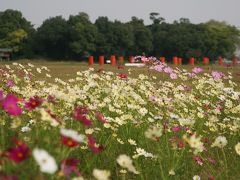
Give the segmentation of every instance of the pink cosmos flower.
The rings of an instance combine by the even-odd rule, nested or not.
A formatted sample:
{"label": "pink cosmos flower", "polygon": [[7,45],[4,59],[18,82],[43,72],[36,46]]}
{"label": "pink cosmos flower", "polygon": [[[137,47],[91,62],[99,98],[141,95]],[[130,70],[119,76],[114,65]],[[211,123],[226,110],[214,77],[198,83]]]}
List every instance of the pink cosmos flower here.
{"label": "pink cosmos flower", "polygon": [[207,161],[213,165],[216,165],[217,163],[218,162],[214,159],[210,158],[206,159],[209,160]]}
{"label": "pink cosmos flower", "polygon": [[173,69],[169,67],[165,67],[163,70],[164,72],[169,74],[173,73]]}
{"label": "pink cosmos flower", "polygon": [[15,84],[13,80],[8,80],[7,83],[7,87],[13,87]]}
{"label": "pink cosmos flower", "polygon": [[203,73],[203,69],[199,67],[196,67],[192,69],[192,73],[197,74],[201,73],[202,71]]}
{"label": "pink cosmos flower", "polygon": [[75,108],[73,113],[73,117],[77,120],[81,122],[86,126],[90,126],[92,125],[92,121],[86,117],[87,113],[88,113],[88,109],[84,107],[78,107],[80,106],[76,107]]}
{"label": "pink cosmos flower", "polygon": [[212,73],[211,74],[214,79],[214,80],[218,80],[225,76],[222,72],[212,71]]}
{"label": "pink cosmos flower", "polygon": [[22,113],[22,109],[18,106],[17,102],[19,101],[18,97],[12,94],[8,94],[6,98],[3,100],[2,105],[3,109],[10,115],[15,116],[21,115]]}
{"label": "pink cosmos flower", "polygon": [[170,78],[173,79],[177,79],[178,77],[176,73],[170,73]]}
{"label": "pink cosmos flower", "polygon": [[105,118],[103,114],[100,112],[96,112],[95,115],[99,121],[101,121],[103,123],[108,123],[108,122]]}
{"label": "pink cosmos flower", "polygon": [[172,127],[171,130],[176,133],[180,131],[181,131],[182,128],[179,126],[174,126],[176,127]]}
{"label": "pink cosmos flower", "polygon": [[63,160],[61,163],[61,170],[66,178],[70,178],[70,176],[73,172],[74,173],[78,176],[82,176],[81,175],[78,169],[79,160],[74,158],[70,158]]}
{"label": "pink cosmos flower", "polygon": [[201,165],[202,167],[203,163],[203,159],[199,156],[193,156],[193,160],[197,162],[197,164]]}
{"label": "pink cosmos flower", "polygon": [[93,136],[89,135],[88,138],[88,145],[90,149],[91,149],[93,153],[97,154],[101,152],[102,150],[103,152],[104,147],[101,145],[97,145],[96,142],[95,138]]}
{"label": "pink cosmos flower", "polygon": [[43,99],[38,96],[33,96],[35,97],[30,97],[29,101],[25,103],[25,108],[31,111],[32,110],[36,108],[37,107],[41,106],[42,102],[43,104]]}

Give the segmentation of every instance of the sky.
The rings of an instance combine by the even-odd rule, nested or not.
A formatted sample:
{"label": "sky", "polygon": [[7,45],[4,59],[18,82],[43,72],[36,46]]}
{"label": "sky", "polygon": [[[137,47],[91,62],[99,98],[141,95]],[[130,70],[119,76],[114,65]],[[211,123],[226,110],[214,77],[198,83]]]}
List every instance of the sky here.
{"label": "sky", "polygon": [[181,18],[189,18],[192,23],[198,23],[205,22],[211,19],[222,21],[225,21],[230,24],[235,26],[240,27],[240,0],[0,0],[0,12],[9,9],[20,10],[25,18],[37,27],[39,27],[45,19],[56,16],[61,15],[68,20],[69,15],[75,15],[81,12],[85,12],[90,16],[90,20],[93,22],[100,16],[106,16],[111,20],[119,20],[123,22],[130,21],[132,16],[135,16],[144,20],[144,24],[150,24],[149,14],[152,12],[158,12],[160,16],[165,18],[167,22],[172,22]]}

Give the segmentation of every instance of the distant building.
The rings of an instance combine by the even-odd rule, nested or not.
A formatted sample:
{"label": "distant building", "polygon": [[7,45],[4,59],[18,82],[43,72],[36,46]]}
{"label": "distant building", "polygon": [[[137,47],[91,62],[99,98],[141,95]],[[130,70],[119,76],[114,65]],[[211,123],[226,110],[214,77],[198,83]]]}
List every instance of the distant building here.
{"label": "distant building", "polygon": [[0,60],[10,60],[12,52],[12,49],[10,48],[0,48]]}

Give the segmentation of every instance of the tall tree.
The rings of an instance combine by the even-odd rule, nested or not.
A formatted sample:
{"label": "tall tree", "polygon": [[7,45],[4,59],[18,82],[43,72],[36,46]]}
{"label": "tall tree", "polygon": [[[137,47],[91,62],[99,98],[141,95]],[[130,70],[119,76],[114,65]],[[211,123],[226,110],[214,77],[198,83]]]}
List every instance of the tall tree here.
{"label": "tall tree", "polygon": [[73,58],[77,58],[86,57],[95,52],[96,48],[97,28],[90,22],[89,17],[86,13],[78,13],[80,14],[74,16],[70,16],[68,22],[67,21],[69,28],[69,36],[70,40],[69,41],[69,45],[70,53]]}
{"label": "tall tree", "polygon": [[64,20],[61,16],[57,16],[48,19],[44,21],[42,25],[37,29],[37,32],[35,38],[35,43],[36,41],[35,47],[38,54],[52,58],[58,58],[56,59],[63,58],[67,58],[68,44],[68,25],[65,19]]}

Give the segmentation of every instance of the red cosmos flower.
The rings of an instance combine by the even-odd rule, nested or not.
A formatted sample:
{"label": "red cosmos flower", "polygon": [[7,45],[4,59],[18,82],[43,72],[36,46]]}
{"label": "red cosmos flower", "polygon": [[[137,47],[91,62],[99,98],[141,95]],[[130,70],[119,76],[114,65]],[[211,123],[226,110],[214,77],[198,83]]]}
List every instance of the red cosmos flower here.
{"label": "red cosmos flower", "polygon": [[3,100],[2,105],[3,109],[10,115],[15,116],[21,115],[22,114],[22,110],[17,104],[18,100],[19,101],[18,97],[12,94],[8,94],[6,98]]}
{"label": "red cosmos flower", "polygon": [[89,135],[88,138],[88,145],[90,149],[91,149],[93,153],[97,154],[101,152],[102,150],[103,152],[104,147],[101,145],[97,146],[95,138],[93,136]]}
{"label": "red cosmos flower", "polygon": [[35,108],[40,106],[43,102],[43,99],[38,96],[33,96],[35,97],[30,97],[29,101],[25,103],[25,107],[29,110],[31,111],[31,110],[35,109]]}
{"label": "red cosmos flower", "polygon": [[77,120],[81,122],[86,126],[90,126],[92,125],[92,121],[86,117],[87,112],[88,114],[88,109],[85,107],[75,107],[73,115],[73,117]]}
{"label": "red cosmos flower", "polygon": [[103,123],[108,123],[108,122],[105,118],[103,114],[100,112],[96,112],[95,115],[99,121],[101,121]]}
{"label": "red cosmos flower", "polygon": [[61,138],[61,142],[66,146],[71,147],[75,147],[79,145],[79,143],[73,139],[69,137],[67,137],[62,135]]}
{"label": "red cosmos flower", "polygon": [[123,73],[121,73],[117,75],[119,78],[123,79],[127,79],[128,77],[128,75]]}
{"label": "red cosmos flower", "polygon": [[65,177],[70,178],[70,174],[73,173],[74,173],[78,176],[80,176],[81,175],[77,167],[77,166],[79,162],[80,161],[74,158],[69,158],[64,160],[61,163],[61,170],[63,173]]}
{"label": "red cosmos flower", "polygon": [[16,162],[17,163],[19,163],[27,159],[30,153],[30,151],[27,145],[25,144],[21,141],[14,139],[14,140],[16,147],[8,149],[5,153],[6,157]]}

